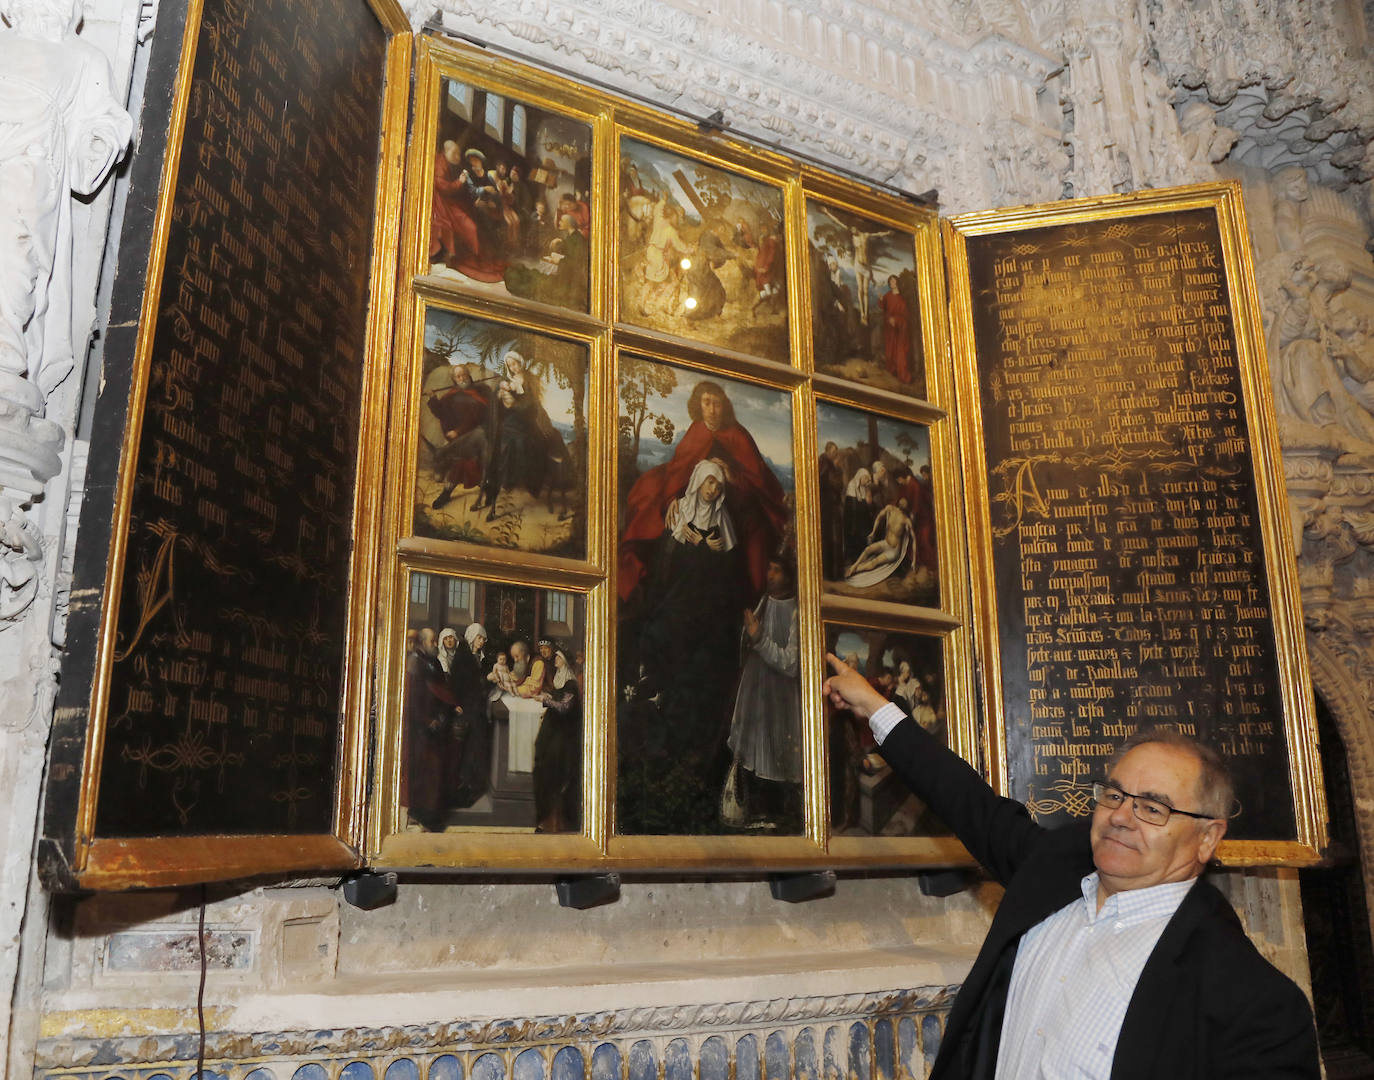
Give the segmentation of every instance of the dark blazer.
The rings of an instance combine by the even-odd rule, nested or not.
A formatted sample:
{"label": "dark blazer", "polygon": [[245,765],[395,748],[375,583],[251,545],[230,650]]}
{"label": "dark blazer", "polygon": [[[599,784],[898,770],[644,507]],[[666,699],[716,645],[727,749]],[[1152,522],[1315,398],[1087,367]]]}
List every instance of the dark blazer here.
{"label": "dark blazer", "polygon": [[[1199,881],[1170,920],[1142,972],[1125,1015],[1113,1062],[1111,1080],[1272,1080],[1321,1077],[1310,1004],[1300,989],[1259,955],[1227,901],[1210,883]],[[909,786],[950,827],[977,861],[1007,889],[982,947],[952,1007],[931,1078],[993,1079],[1011,971],[1021,936],[1041,920],[1081,896],[1081,879],[1094,869],[1087,822],[1049,831],[1033,822],[1022,804],[996,796],[971,767],[907,718],[882,742],[880,753]]]}

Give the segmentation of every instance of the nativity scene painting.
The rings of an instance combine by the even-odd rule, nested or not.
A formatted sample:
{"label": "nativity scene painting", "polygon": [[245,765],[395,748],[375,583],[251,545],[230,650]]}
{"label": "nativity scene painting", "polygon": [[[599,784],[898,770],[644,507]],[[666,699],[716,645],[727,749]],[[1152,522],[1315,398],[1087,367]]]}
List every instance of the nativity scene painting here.
{"label": "nativity scene painting", "polygon": [[814,368],[819,373],[841,377],[871,386],[920,398],[927,397],[913,235],[811,198],[806,206]]}
{"label": "nativity scene painting", "polygon": [[777,188],[634,139],[622,138],[619,183],[619,321],[784,363],[789,362],[788,308],[782,192]]}
{"label": "nativity scene painting", "polygon": [[621,354],[618,370],[619,425],[616,677],[617,782],[616,829],[620,834],[797,835],[803,831],[803,762],[791,400],[787,392]]}
{"label": "nativity scene painting", "polygon": [[940,595],[934,486],[931,465],[929,430],[924,426],[821,401],[817,406],[818,479],[823,583],[827,592],[873,600],[938,607]]}
{"label": "nativity scene painting", "polygon": [[[866,719],[859,719],[852,713],[828,707],[827,742],[832,836],[925,836],[948,835],[948,829],[912,794],[883,759]],[[886,698],[897,703],[908,716],[948,745],[950,728],[946,711],[943,639],[925,635],[827,623],[825,630],[826,649],[860,672]]]}
{"label": "nativity scene painting", "polygon": [[591,127],[587,123],[448,77],[440,79],[427,266],[430,275],[466,286],[582,311],[588,310],[591,224]]}
{"label": "nativity scene painting", "polygon": [[409,574],[404,656],[399,798],[402,830],[436,832],[477,827],[553,833],[580,832],[582,822],[584,603],[580,594],[414,571]]}
{"label": "nativity scene painting", "polygon": [[586,503],[588,355],[587,346],[430,306],[425,319],[412,530],[416,536],[576,558],[586,557]]}

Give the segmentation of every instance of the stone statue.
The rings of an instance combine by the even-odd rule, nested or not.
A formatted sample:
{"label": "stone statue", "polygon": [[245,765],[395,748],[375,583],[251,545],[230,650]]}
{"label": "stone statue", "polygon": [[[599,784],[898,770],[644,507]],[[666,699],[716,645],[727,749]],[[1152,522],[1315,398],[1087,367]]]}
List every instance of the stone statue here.
{"label": "stone statue", "polygon": [[1291,165],[1278,170],[1272,179],[1274,231],[1279,250],[1283,252],[1297,252],[1303,247],[1303,205],[1310,200],[1311,193],[1306,169],[1300,165]]}
{"label": "stone statue", "polygon": [[1276,324],[1278,359],[1274,374],[1276,404],[1282,413],[1317,427],[1337,427],[1365,443],[1374,444],[1374,416],[1345,382],[1359,382],[1361,343],[1351,327],[1342,325],[1331,302],[1351,287],[1352,269],[1340,260],[1328,259],[1315,266],[1306,256],[1291,257],[1291,270],[1281,285],[1282,297]]}
{"label": "stone statue", "polygon": [[1215,165],[1225,159],[1237,141],[1238,135],[1233,129],[1216,124],[1215,109],[1208,102],[1195,100],[1185,105],[1177,116],[1181,134],[1185,174],[1180,180],[1203,182],[1216,179]]}
{"label": "stone statue", "polygon": [[74,349],[83,349],[90,329],[89,320],[72,319],[72,194],[92,194],[123,154],[132,133],[132,119],[111,94],[112,77],[106,56],[75,35],[83,13],[83,0],[0,0],[0,14],[10,26],[0,32],[0,192],[5,193],[0,203],[0,371],[28,379],[45,394],[61,382],[75,365]]}

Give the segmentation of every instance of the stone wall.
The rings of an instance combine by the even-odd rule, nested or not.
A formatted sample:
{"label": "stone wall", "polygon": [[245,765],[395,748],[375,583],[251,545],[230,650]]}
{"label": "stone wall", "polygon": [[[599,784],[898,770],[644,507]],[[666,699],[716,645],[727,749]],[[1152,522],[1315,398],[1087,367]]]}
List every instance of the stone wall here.
{"label": "stone wall", "polygon": [[[439,0],[441,26],[697,116],[719,112],[731,128],[857,174],[917,191],[939,189],[943,213],[1175,183],[1235,174],[1245,183],[1263,300],[1316,689],[1332,708],[1349,752],[1365,866],[1374,866],[1374,360],[1374,272],[1368,253],[1372,74],[1362,5],[1331,1],[1290,7],[1074,0],[585,0]],[[584,913],[557,909],[548,883],[404,883],[396,907],[362,914],[325,888],[247,891],[213,900],[207,912],[212,961],[206,999],[211,1067],[225,1076],[312,1080],[584,1077],[619,1055],[620,1076],[715,1074],[732,1062],[740,1080],[790,1064],[800,1074],[918,1075],[937,1038],[949,984],[960,981],[996,898],[987,890],[942,901],[922,896],[909,876],[843,879],[835,898],[796,906],[772,902],[761,880],[629,884],[619,903]],[[195,897],[177,893],[50,902],[32,883],[31,852],[66,602],[65,592],[87,449],[80,415],[99,383],[100,337],[89,357],[78,334],[69,375],[49,385],[18,376],[0,385],[0,772],[12,808],[0,824],[0,942],[0,1019],[8,1076],[186,1076],[195,1066]],[[1306,981],[1296,875],[1234,872],[1223,876],[1252,933],[1279,966]],[[119,178],[71,207],[75,239],[68,289],[76,311],[99,310],[106,238],[128,193]],[[115,97],[140,96],[138,28],[151,29],[155,6],[135,0],[90,0],[81,37],[111,60]],[[416,25],[435,14],[434,0],[412,0]]]}

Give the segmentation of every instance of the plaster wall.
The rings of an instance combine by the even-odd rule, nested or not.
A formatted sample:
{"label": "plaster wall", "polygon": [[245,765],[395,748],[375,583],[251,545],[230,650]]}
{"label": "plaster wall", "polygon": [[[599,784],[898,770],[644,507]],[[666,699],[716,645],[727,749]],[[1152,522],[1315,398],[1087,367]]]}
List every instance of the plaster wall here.
{"label": "plaster wall", "polygon": [[[1351,759],[1365,865],[1374,867],[1374,608],[1374,444],[1364,426],[1374,310],[1366,156],[1374,125],[1364,9],[1357,3],[1317,2],[1297,24],[1281,5],[1199,7],[1174,0],[1136,2],[744,0],[440,0],[440,25],[699,116],[719,110],[736,131],[912,191],[940,190],[943,213],[1214,178],[1219,166],[1245,183],[1277,390],[1286,358],[1325,358],[1308,394],[1278,395],[1316,688],[1333,708]],[[796,906],[773,902],[762,880],[630,882],[616,905],[578,913],[556,907],[548,882],[404,883],[396,906],[364,914],[324,886],[212,894],[206,917],[213,957],[206,993],[211,1062],[237,1079],[266,1061],[319,1064],[330,1079],[352,1059],[382,1063],[402,1045],[432,1055],[453,1047],[551,1047],[567,1041],[692,1034],[789,1031],[864,1021],[877,1047],[882,1018],[915,1020],[916,1041],[894,1060],[914,1076],[997,899],[990,886],[942,900],[922,896],[912,876],[842,879],[835,897]],[[45,415],[61,432],[60,467],[35,481],[42,494],[3,490],[33,546],[3,532],[0,637],[0,782],[12,795],[0,825],[0,1029],[10,1076],[188,1073],[194,1066],[196,892],[51,901],[32,885],[31,855],[74,531],[84,469],[80,407],[99,383],[100,335],[89,362],[46,394]],[[1304,984],[1306,967],[1296,877],[1290,872],[1227,873],[1223,881],[1265,954]],[[119,95],[139,97],[137,29],[153,27],[153,8],[133,0],[90,0],[82,33],[111,59]],[[72,296],[96,310],[107,240],[126,192],[119,177],[79,209]],[[1292,284],[1301,260],[1335,268],[1315,301]],[[416,25],[436,15],[433,0],[414,0]],[[6,445],[38,445],[40,434],[25,426]]]}

